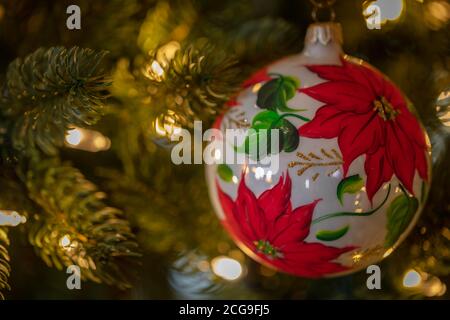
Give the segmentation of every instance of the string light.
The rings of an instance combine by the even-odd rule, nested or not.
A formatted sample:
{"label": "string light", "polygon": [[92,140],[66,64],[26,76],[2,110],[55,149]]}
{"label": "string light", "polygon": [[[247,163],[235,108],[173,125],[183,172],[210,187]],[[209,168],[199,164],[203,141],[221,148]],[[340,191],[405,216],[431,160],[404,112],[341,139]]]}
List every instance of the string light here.
{"label": "string light", "polygon": [[420,285],[422,281],[422,277],[416,270],[412,269],[408,271],[407,271],[404,276],[403,279],[403,286],[406,288],[412,288],[416,287]]}
{"label": "string light", "polygon": [[405,274],[403,278],[403,286],[413,294],[420,294],[424,295],[428,297],[438,296],[442,296],[446,291],[446,285],[437,277],[424,272],[421,272],[413,269],[409,269]]}
{"label": "string light", "polygon": [[433,277],[429,282],[427,286],[424,288],[423,292],[426,296],[430,297],[437,296],[441,296],[445,294],[446,290],[446,284],[442,283],[440,279],[436,277]]}
{"label": "string light", "polygon": [[215,257],[211,262],[212,271],[218,276],[226,280],[232,281],[236,280],[242,276],[243,270],[242,266],[237,260],[224,256]]}
{"label": "string light", "polygon": [[66,134],[66,141],[69,145],[74,146],[75,146],[79,145],[83,137],[81,130],[77,128],[73,128],[73,129],[68,130]]}
{"label": "string light", "polygon": [[427,3],[425,8],[424,15],[424,20],[426,24],[430,29],[434,30],[438,30],[442,28],[447,24],[450,19],[450,4],[445,1],[434,1]]}
{"label": "string light", "polygon": [[9,210],[0,210],[0,226],[13,226],[13,227],[26,222],[26,217],[20,215],[17,211]]}
{"label": "string light", "polygon": [[176,122],[174,116],[174,112],[170,110],[169,110],[167,114],[162,118],[156,118],[155,122],[154,123],[154,127],[157,134],[163,137],[166,137],[171,138],[172,136],[176,136],[181,134],[181,132],[182,128],[176,125]]}
{"label": "string light", "polygon": [[69,235],[65,235],[62,237],[61,238],[59,242],[61,247],[66,248],[68,248],[70,246],[71,242],[71,240]]}
{"label": "string light", "polygon": [[145,67],[142,72],[144,76],[152,80],[158,81],[162,81],[164,73],[164,70],[160,63],[156,60],[153,60],[150,64]]}
{"label": "string light", "polygon": [[398,20],[401,16],[404,10],[404,0],[374,0],[364,2],[363,7],[363,14],[365,18],[368,29],[381,29],[381,25],[385,24],[389,21],[394,21]]}
{"label": "string light", "polygon": [[111,145],[111,140],[98,131],[75,127],[67,131],[65,139],[66,145],[71,148],[92,152],[104,151],[109,149]]}
{"label": "string light", "polygon": [[164,70],[158,62],[159,61],[154,60],[151,65],[151,67],[152,71],[160,77],[164,74]]}
{"label": "string light", "polygon": [[176,53],[180,48],[181,46],[179,42],[175,41],[171,41],[166,44],[160,47],[157,52],[156,57],[157,60],[160,61],[161,66],[167,66],[169,62],[173,59]]}

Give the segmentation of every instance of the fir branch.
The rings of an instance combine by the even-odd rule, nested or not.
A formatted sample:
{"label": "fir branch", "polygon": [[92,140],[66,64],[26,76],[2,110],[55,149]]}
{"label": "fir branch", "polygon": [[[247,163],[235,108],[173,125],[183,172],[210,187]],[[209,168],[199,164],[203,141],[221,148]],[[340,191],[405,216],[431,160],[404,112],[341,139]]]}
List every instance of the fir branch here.
{"label": "fir branch", "polygon": [[117,286],[121,288],[130,287],[127,273],[129,264],[136,264],[136,258],[141,255],[137,252],[137,245],[128,223],[122,211],[106,206],[104,202],[105,195],[101,192],[76,169],[55,159],[49,159],[32,162],[24,179],[31,199],[35,201],[43,210],[43,214],[32,216],[26,224],[29,229],[29,240],[46,264],[61,269],[65,266],[77,264],[81,269],[81,278]]}
{"label": "fir branch", "polygon": [[[155,106],[159,106],[163,112],[176,115],[178,125],[191,127],[194,120],[208,121],[223,110],[224,104],[238,89],[240,83],[243,79],[237,66],[237,61],[226,52],[214,46],[205,39],[200,39],[194,43],[177,51],[174,57],[164,68],[162,77],[152,72],[150,63],[145,74],[150,81],[150,86],[154,86],[157,90]],[[164,66],[163,62],[159,64]]]}
{"label": "fir branch", "polygon": [[9,65],[0,100],[0,112],[11,121],[12,146],[17,150],[29,153],[38,148],[47,154],[55,154],[58,146],[62,145],[66,130],[71,126],[84,126],[93,124],[101,117],[105,94],[105,90],[109,84],[99,66],[106,53],[75,47],[68,49],[61,47],[53,47],[49,49],[39,49],[22,59],[18,58]]}
{"label": "fir branch", "polygon": [[[4,209],[17,211],[22,216],[29,217],[30,213],[34,211],[33,204],[27,196],[26,191],[14,172],[6,167],[2,165],[0,172],[0,183],[1,187],[0,198],[0,209]],[[10,290],[10,288],[7,281],[11,270],[9,263],[10,259],[8,251],[9,242],[8,233],[8,227],[0,227],[0,300],[4,298],[4,290]]]}
{"label": "fir branch", "polygon": [[0,300],[3,300],[5,298],[3,292],[6,290],[10,290],[10,287],[8,283],[8,277],[9,279],[11,269],[9,263],[10,259],[9,254],[7,248],[9,245],[9,241],[7,231],[7,229],[3,227],[0,227]]}

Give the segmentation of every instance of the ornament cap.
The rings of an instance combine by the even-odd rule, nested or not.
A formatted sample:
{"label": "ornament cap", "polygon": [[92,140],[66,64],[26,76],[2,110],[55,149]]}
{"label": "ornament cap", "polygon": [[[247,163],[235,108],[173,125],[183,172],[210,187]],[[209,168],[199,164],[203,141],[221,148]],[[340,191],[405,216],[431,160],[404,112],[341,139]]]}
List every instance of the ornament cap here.
{"label": "ornament cap", "polygon": [[307,30],[305,38],[305,47],[303,53],[304,55],[318,58],[329,57],[339,57],[342,53],[342,49],[343,37],[341,25],[339,23],[329,22],[318,22],[310,25]]}

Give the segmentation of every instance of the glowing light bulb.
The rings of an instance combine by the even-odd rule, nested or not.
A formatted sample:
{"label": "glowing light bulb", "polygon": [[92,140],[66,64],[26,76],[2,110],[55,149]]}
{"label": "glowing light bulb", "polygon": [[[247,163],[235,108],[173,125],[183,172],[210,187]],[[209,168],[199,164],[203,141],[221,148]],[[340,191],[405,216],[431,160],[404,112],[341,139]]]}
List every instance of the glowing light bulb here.
{"label": "glowing light bulb", "polygon": [[66,134],[65,139],[68,144],[72,146],[76,146],[79,145],[83,138],[83,135],[80,129],[78,128],[75,128],[68,130]]}
{"label": "glowing light bulb", "polygon": [[20,215],[17,211],[9,210],[0,210],[0,226],[16,226],[22,223],[26,223],[26,217]]}
{"label": "glowing light bulb", "polygon": [[151,65],[151,68],[154,73],[160,77],[164,74],[164,70],[158,62],[159,61],[154,60]]}
{"label": "glowing light bulb", "polygon": [[93,139],[93,145],[98,149],[105,150],[109,149],[110,145],[110,140],[107,138],[103,136],[98,136]]}
{"label": "glowing light bulb", "polygon": [[180,49],[181,46],[179,42],[175,41],[171,41],[166,44],[162,46],[158,49],[156,57],[158,61],[160,61],[162,66],[166,66],[174,57],[176,52]]}
{"label": "glowing light bulb", "polygon": [[70,246],[71,242],[69,235],[64,235],[60,240],[60,246],[64,248],[66,248]]}
{"label": "glowing light bulb", "polygon": [[433,277],[428,286],[425,288],[424,293],[426,296],[430,297],[437,296],[441,296],[445,294],[447,287],[446,289],[446,285],[441,282],[439,278],[435,277]]}
{"label": "glowing light bulb", "polygon": [[377,0],[375,1],[366,1],[363,5],[364,9],[363,14],[366,20],[367,28],[370,29],[381,29],[381,25],[385,24],[388,21],[394,21],[400,18],[404,10],[405,5],[403,0]]}
{"label": "glowing light bulb", "polygon": [[71,148],[92,152],[104,151],[109,149],[111,145],[110,139],[105,136],[101,133],[97,131],[82,128],[74,127],[66,132],[66,138],[65,136],[66,145]]}
{"label": "glowing light bulb", "polygon": [[445,1],[433,1],[426,4],[424,13],[425,23],[430,29],[437,30],[442,28],[446,26],[446,25],[450,19],[450,4]]}
{"label": "glowing light bulb", "polygon": [[220,256],[215,258],[211,262],[211,266],[214,273],[218,276],[226,280],[232,281],[237,279],[242,276],[243,270],[241,264],[237,260],[224,256]]}
{"label": "glowing light bulb", "polygon": [[396,20],[400,17],[404,9],[404,1],[402,0],[378,0],[377,3],[379,3],[381,9],[382,23],[387,21],[385,20],[392,20],[390,21]]}
{"label": "glowing light bulb", "polygon": [[412,269],[408,271],[407,271],[404,276],[403,279],[403,286],[407,288],[412,288],[417,287],[421,284],[422,280],[422,276],[416,271]]}
{"label": "glowing light bulb", "polygon": [[171,137],[180,135],[183,129],[175,124],[175,119],[169,116],[166,116],[163,121],[157,118],[156,119],[154,123],[155,132],[159,135],[163,137],[166,137],[171,138]]}

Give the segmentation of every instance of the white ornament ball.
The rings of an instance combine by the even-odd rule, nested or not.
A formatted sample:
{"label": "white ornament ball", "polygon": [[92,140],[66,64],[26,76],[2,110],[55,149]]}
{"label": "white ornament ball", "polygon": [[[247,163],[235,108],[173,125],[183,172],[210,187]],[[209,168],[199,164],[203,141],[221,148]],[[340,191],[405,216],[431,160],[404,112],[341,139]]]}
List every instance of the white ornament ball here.
{"label": "white ornament ball", "polygon": [[[259,71],[243,84],[243,89],[230,105],[228,112],[218,119],[215,126],[223,133],[216,137],[224,147],[218,154],[221,161],[206,167],[210,196],[215,209],[224,226],[239,246],[250,256],[263,264],[294,275],[313,278],[337,276],[351,273],[378,262],[393,251],[414,226],[425,201],[430,179],[429,143],[425,132],[414,115],[410,104],[397,87],[378,71],[366,63],[343,54],[341,47],[342,37],[339,24],[319,23],[309,26],[303,52],[280,60]],[[225,133],[227,129],[241,129],[245,137],[241,146],[234,146]],[[269,141],[269,154],[253,148],[257,143]],[[279,140],[270,140],[266,130],[279,129]],[[225,161],[231,157],[245,157],[243,162]]]}

